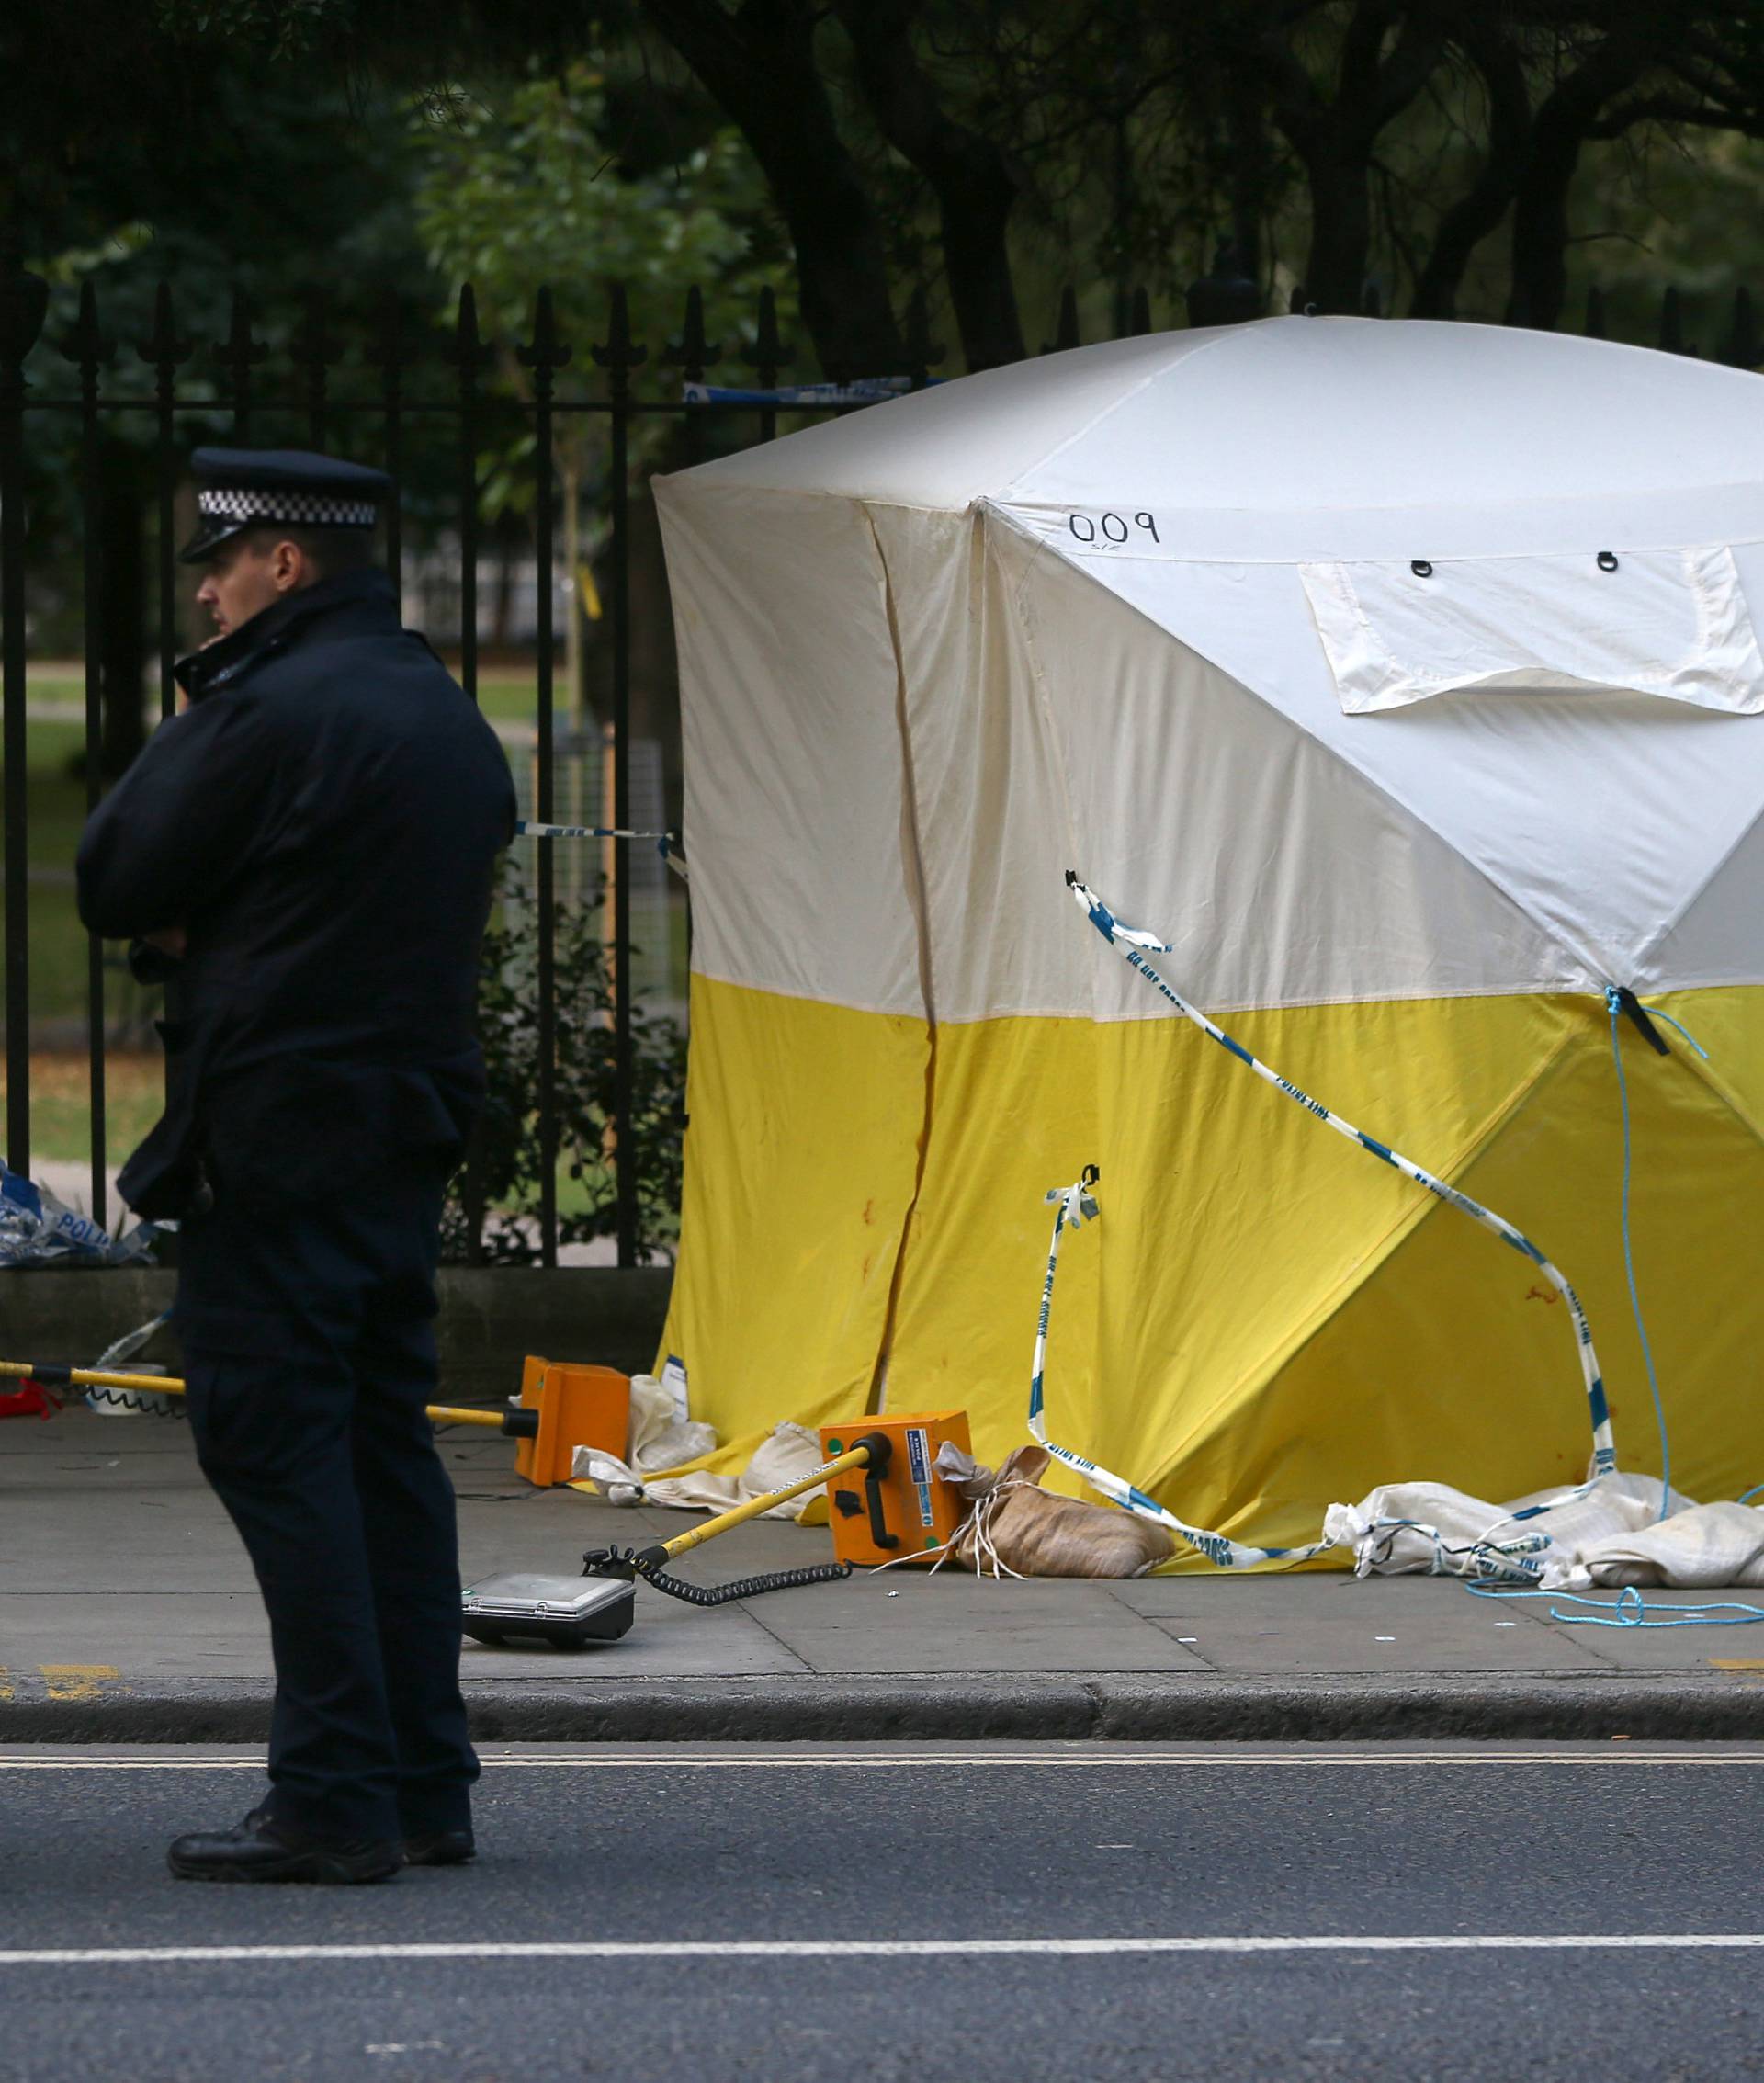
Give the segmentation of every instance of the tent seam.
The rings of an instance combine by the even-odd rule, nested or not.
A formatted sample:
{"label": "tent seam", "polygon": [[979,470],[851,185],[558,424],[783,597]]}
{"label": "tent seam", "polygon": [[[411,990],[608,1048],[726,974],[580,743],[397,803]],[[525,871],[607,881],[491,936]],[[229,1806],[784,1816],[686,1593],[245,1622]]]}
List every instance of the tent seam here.
{"label": "tent seam", "polygon": [[901,765],[902,827],[910,866],[909,895],[917,934],[919,975],[927,1032],[922,1119],[917,1141],[913,1183],[902,1217],[867,1407],[868,1414],[879,1414],[886,1398],[888,1362],[892,1350],[910,1238],[927,1175],[933,1123],[939,1038],[923,846],[911,737],[904,648],[901,643],[896,598],[885,548],[866,504],[856,502],[877,559],[897,681],[896,711]]}
{"label": "tent seam", "polygon": [[1027,463],[995,494],[978,494],[976,503],[989,502],[1007,494],[1027,476],[1045,468],[1165,377],[1234,342],[1235,328],[1220,328],[1213,340],[1203,346],[1176,354],[1172,359],[1160,363],[1138,381],[1105,404],[1090,419],[1054,446]]}
{"label": "tent seam", "polygon": [[[1703,883],[1687,898],[1671,917],[1663,923],[1635,954],[1632,974],[1637,975],[1661,945],[1684,921],[1694,908],[1709,892],[1745,843],[1764,821],[1763,807],[1744,825],[1713,866]],[[1654,988],[1674,989],[1689,987],[1664,986]]]}

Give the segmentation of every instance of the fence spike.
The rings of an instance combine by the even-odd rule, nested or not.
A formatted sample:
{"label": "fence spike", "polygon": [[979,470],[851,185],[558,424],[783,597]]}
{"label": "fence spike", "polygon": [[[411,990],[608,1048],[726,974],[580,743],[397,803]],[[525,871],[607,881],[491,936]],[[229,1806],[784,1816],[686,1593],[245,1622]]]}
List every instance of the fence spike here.
{"label": "fence spike", "polygon": [[559,339],[556,329],[553,293],[549,286],[541,286],[537,292],[531,342],[526,345],[516,344],[516,357],[521,366],[532,369],[541,380],[538,387],[548,397],[552,373],[571,362],[573,348]]}
{"label": "fence spike", "polygon": [[1055,338],[1051,343],[1045,343],[1041,350],[1043,354],[1069,351],[1081,345],[1076,290],[1069,284],[1062,291]]}
{"label": "fence spike", "polygon": [[1588,290],[1584,333],[1586,337],[1602,339],[1607,338],[1607,323],[1603,292],[1598,284],[1592,284]]}
{"label": "fence spike", "polygon": [[114,351],[115,341],[103,334],[98,322],[95,285],[88,279],[82,284],[76,320],[62,344],[61,351],[63,359],[77,366],[87,383],[95,382],[98,368],[109,362]]}
{"label": "fence spike", "polygon": [[1384,316],[1383,296],[1381,287],[1375,279],[1368,278],[1363,286],[1361,304],[1362,315],[1368,318],[1378,319]]}
{"label": "fence spike", "polygon": [[794,345],[782,341],[777,329],[775,294],[769,285],[760,291],[754,340],[741,350],[741,359],[756,371],[762,388],[776,387],[781,369],[794,360]]}
{"label": "fence spike", "polygon": [[243,289],[235,289],[232,294],[228,338],[215,345],[214,356],[225,373],[226,386],[232,410],[234,438],[242,443],[248,439],[251,405],[252,370],[266,358],[267,346],[253,338],[251,301]]}
{"label": "fence spike", "polygon": [[1657,345],[1663,352],[1682,353],[1684,349],[1680,300],[1677,286],[1668,286],[1663,293]]}
{"label": "fence spike", "polygon": [[493,360],[493,347],[481,340],[479,331],[474,287],[469,282],[462,285],[459,293],[455,330],[452,338],[442,350],[443,358],[459,370],[463,379],[472,378],[491,366]]}
{"label": "fence spike", "polygon": [[627,372],[648,360],[648,347],[634,342],[630,332],[627,287],[621,282],[613,285],[610,295],[606,343],[603,345],[595,345],[591,349],[595,364],[616,372]]}
{"label": "fence spike", "polygon": [[322,284],[313,284],[302,299],[301,314],[292,337],[290,357],[295,367],[305,371],[309,431],[314,446],[322,448],[324,443],[327,400],[327,372],[340,356],[330,333],[330,302],[328,289]]}
{"label": "fence spike", "polygon": [[1722,358],[1730,366],[1745,368],[1756,368],[1764,356],[1761,350],[1750,291],[1744,284],[1736,288],[1730,326]]}
{"label": "fence spike", "polygon": [[48,285],[44,279],[24,270],[13,255],[0,264],[0,370],[10,372],[10,379],[0,377],[0,389],[11,386],[22,391],[22,364],[41,333],[47,311]]}
{"label": "fence spike", "polygon": [[944,345],[932,339],[926,292],[922,285],[914,290],[910,302],[904,338],[909,377],[913,390],[923,389],[928,382],[930,370],[943,361],[946,352]]}
{"label": "fence spike", "polygon": [[249,383],[249,371],[266,358],[268,347],[253,337],[251,300],[243,289],[235,289],[232,298],[228,337],[214,347],[215,357],[236,380],[243,371],[246,387]]}
{"label": "fence spike", "polygon": [[721,343],[708,340],[705,334],[702,294],[695,285],[687,290],[684,320],[679,340],[664,345],[659,359],[665,366],[681,368],[684,382],[703,383],[707,365],[721,357]]}
{"label": "fence spike", "polygon": [[1150,334],[1153,330],[1148,288],[1142,284],[1135,289],[1131,301],[1128,328],[1129,336],[1142,336]]}
{"label": "fence spike", "polygon": [[192,342],[179,334],[175,324],[171,285],[163,279],[157,286],[154,300],[153,327],[148,338],[137,345],[136,353],[142,361],[155,368],[167,383],[177,367],[195,352]]}

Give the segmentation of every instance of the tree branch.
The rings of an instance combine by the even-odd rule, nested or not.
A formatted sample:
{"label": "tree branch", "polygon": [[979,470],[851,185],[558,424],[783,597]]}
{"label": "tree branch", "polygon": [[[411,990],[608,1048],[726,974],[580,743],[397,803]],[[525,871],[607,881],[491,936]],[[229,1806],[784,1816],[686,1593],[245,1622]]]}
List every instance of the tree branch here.
{"label": "tree branch", "polygon": [[937,201],[948,283],[970,371],[1023,358],[1025,349],[1007,247],[1007,226],[1020,187],[1001,147],[948,114],[914,54],[910,31],[921,0],[836,0],[836,11],[856,55],[858,80],[886,140],[928,179]]}

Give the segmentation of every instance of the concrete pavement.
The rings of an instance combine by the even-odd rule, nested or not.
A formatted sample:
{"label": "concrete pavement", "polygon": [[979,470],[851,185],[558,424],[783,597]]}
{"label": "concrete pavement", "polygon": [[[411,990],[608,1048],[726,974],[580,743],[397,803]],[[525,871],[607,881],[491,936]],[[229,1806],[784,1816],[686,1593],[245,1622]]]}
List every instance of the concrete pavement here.
{"label": "concrete pavement", "polygon": [[[1121,1582],[977,1580],[948,1568],[935,1577],[900,1568],[703,1611],[639,1587],[637,1625],[622,1641],[575,1654],[465,1644],[462,1662],[476,1729],[486,1738],[1174,1738],[1459,1735],[1764,1738],[1764,1625],[1632,1630],[1557,1623],[1544,1601],[1494,1604],[1445,1579],[1355,1580],[1346,1575],[1184,1576]],[[266,1627],[243,1549],[199,1475],[182,1421],[99,1417],[76,1407],[50,1421],[7,1421],[0,1433],[0,1740],[257,1740],[266,1728],[271,1669]],[[693,1523],[680,1512],[616,1510],[566,1490],[535,1491],[514,1477],[511,1443],[456,1429],[442,1443],[460,1496],[463,1561],[469,1578],[514,1568],[574,1574],[583,1548],[670,1534]],[[680,1573],[706,1583],[828,1558],[827,1531],[769,1522],[741,1529],[684,1561]]]}
{"label": "concrete pavement", "polygon": [[136,2083],[238,2076],[546,2083],[569,2078],[910,2083],[1146,2083],[1147,2078],[1408,2078],[1463,2083],[1514,2073],[1573,2083],[1756,2076],[1761,2062],[1754,1814],[1764,1781],[1759,1747],[1148,1747],[1126,1745],[816,1746],[531,1749],[491,1754],[478,1794],[479,1862],[365,1889],[193,1887],[164,1876],[163,1846],[176,1832],[237,1817],[261,1788],[255,1757],[0,1749],[0,1857],[7,1912],[0,1937],[0,2079],[127,2075]]}

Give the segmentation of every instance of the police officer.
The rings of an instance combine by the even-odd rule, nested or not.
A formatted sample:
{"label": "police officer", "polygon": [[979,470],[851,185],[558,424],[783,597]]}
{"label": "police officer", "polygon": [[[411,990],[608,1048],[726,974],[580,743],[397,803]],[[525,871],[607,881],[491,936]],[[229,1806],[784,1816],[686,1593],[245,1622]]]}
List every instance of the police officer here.
{"label": "police officer", "polygon": [[124,1169],[119,1190],[140,1214],[181,1218],[176,1324],[199,1463],[244,1538],[268,1613],[277,1675],[266,1797],[236,1828],[180,1837],[170,1849],[171,1871],[184,1878],[354,1882],[388,1878],[402,1862],[455,1863],[471,1857],[470,1787],[477,1774],[458,1684],[459,1592],[454,1497],[423,1409],[435,1390],[435,1283],[443,1191],[482,1096],[483,1070],[474,1035],[475,974],[496,855],[513,837],[514,795],[497,738],[420,637],[401,628],[391,582],[372,562],[373,529],[390,482],[382,473],[307,452],[206,449],[194,456],[200,528],[180,555],[204,571],[198,594],[218,634],[175,668],[188,706],[166,722],[88,822],[78,858],[79,911],[89,930],[124,938],[167,973],[166,1115]]}

